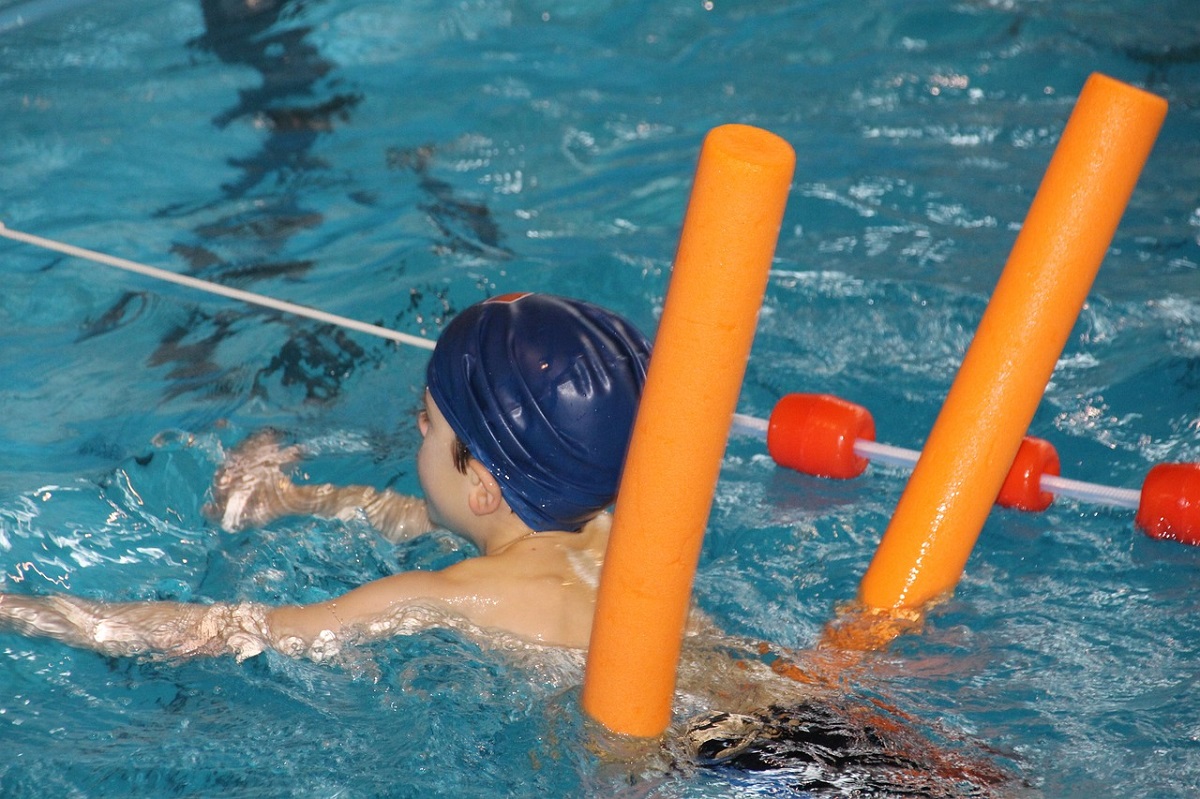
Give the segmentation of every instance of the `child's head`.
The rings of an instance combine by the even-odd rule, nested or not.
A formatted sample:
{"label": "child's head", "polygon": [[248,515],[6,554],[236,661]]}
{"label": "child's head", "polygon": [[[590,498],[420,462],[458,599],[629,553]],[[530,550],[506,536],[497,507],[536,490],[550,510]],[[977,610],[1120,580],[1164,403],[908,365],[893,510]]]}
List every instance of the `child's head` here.
{"label": "child's head", "polygon": [[576,530],[614,500],[650,353],[649,343],[630,323],[611,312],[585,302],[542,294],[512,294],[479,303],[458,314],[440,336],[426,372],[430,395],[472,457],[481,462],[498,481],[504,499],[521,520],[533,530]]}

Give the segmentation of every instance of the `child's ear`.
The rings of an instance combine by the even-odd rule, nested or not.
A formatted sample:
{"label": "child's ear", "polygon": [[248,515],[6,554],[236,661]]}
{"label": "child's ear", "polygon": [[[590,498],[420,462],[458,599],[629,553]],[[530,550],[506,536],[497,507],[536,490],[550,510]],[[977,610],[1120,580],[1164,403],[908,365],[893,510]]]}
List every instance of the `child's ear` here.
{"label": "child's ear", "polygon": [[473,513],[478,516],[487,515],[497,510],[503,504],[503,499],[498,482],[482,463],[472,457],[467,463],[467,474],[469,481],[468,505]]}

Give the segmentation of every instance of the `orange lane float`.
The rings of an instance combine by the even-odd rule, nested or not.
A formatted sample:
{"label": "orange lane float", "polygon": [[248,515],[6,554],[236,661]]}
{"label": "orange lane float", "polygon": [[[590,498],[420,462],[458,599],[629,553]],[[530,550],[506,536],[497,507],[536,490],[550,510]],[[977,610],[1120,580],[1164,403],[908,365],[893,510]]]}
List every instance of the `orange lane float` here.
{"label": "orange lane float", "polygon": [[1042,511],[1049,507],[1053,500],[1053,494],[1042,489],[1041,482],[1045,475],[1060,475],[1061,466],[1057,451],[1049,442],[1043,439],[1025,436],[1021,440],[1011,466],[1004,479],[996,500],[996,504],[1028,511]]}
{"label": "orange lane float", "polygon": [[1143,484],[1140,501],[1135,522],[1151,537],[1173,540],[1192,545],[1200,545],[1200,463],[1165,463],[1157,465],[1150,470]]}
{"label": "orange lane float", "polygon": [[872,441],[876,437],[873,416],[861,406],[827,394],[789,394],[778,400],[771,414],[766,438],[769,455],[779,465],[816,476],[846,479],[858,476],[867,466],[869,460],[854,452],[857,441]]}
{"label": "orange lane float", "polygon": [[710,131],[703,145],[615,509],[612,532],[601,577],[582,698],[585,711],[612,731],[642,738],[660,735],[669,724],[679,657],[702,540],[764,293],[795,165],[795,152],[784,140],[762,129],[728,124]]}
{"label": "orange lane float", "polygon": [[968,351],[858,592],[863,607],[882,611],[918,609],[950,593],[956,585],[993,502],[997,496],[1097,272],[1165,116],[1167,103],[1161,98],[1096,73],[1085,84]]}
{"label": "orange lane float", "polygon": [[[1191,545],[1200,545],[1200,463],[1165,463],[1154,466],[1145,476],[1141,490],[1107,486],[1060,477],[1060,457],[1050,441],[1025,435],[996,498],[996,505],[1032,512],[1046,510],[1057,496],[1113,507],[1136,510],[1135,524],[1149,536]],[[767,422],[740,416],[742,432],[765,432],[768,450],[776,464],[814,476],[847,479],[861,475],[869,463],[912,469],[921,452],[876,442],[873,415],[862,406],[828,394],[789,394],[778,400]]]}

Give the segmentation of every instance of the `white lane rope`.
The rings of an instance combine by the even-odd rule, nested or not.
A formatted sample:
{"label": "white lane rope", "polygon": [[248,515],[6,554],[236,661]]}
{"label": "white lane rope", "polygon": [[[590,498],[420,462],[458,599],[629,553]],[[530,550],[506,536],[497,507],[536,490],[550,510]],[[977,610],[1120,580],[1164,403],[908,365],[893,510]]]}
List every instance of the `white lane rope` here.
{"label": "white lane rope", "polygon": [[216,295],[342,327],[407,345],[432,350],[435,342],[429,339],[408,334],[267,296],[180,274],[46,238],[10,229],[0,221],[0,237],[6,238],[56,252]]}

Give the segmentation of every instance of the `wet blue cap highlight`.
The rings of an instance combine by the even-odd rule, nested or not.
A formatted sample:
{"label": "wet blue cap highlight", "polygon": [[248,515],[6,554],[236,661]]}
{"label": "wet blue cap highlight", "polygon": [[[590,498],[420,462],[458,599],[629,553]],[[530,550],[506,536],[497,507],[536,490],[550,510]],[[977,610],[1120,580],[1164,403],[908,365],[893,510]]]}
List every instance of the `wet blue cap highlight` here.
{"label": "wet blue cap highlight", "polygon": [[427,385],[434,402],[471,453],[497,479],[506,502],[532,531],[575,530],[614,501],[651,350],[648,340],[622,317],[590,303],[544,294],[505,295],[471,306],[455,317],[440,336],[427,368]]}

